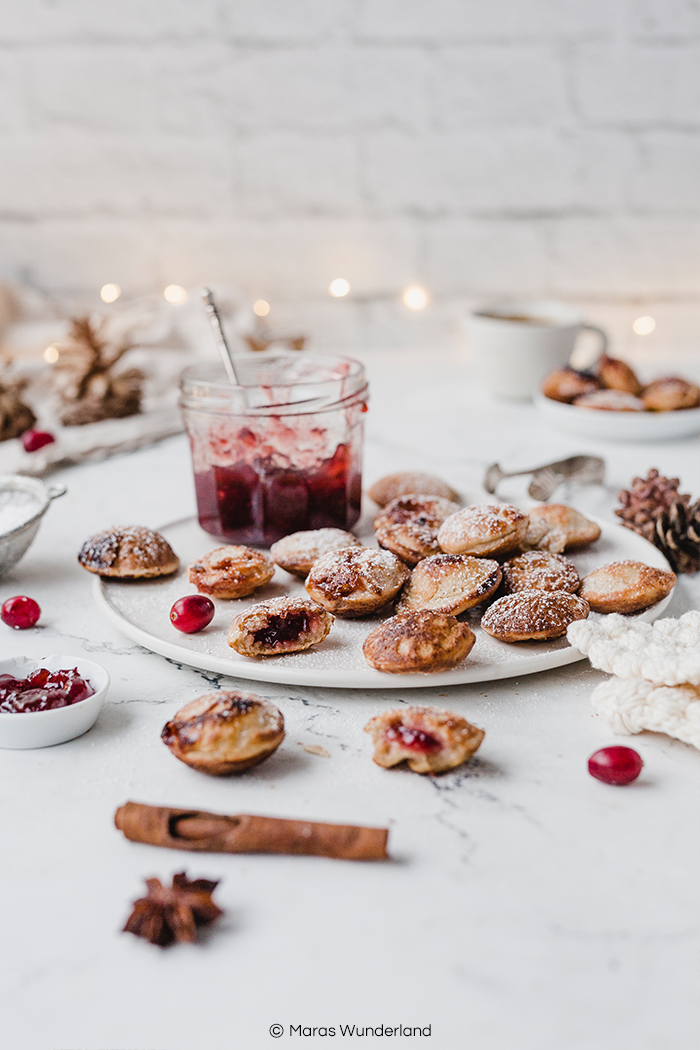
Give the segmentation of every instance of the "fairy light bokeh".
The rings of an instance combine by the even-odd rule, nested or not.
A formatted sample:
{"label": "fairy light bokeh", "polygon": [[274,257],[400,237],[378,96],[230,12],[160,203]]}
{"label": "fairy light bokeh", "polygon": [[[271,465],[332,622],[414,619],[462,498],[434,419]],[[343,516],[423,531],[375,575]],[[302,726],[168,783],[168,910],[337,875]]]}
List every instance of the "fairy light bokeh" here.
{"label": "fairy light bokeh", "polygon": [[402,302],[410,309],[416,311],[424,309],[427,305],[429,301],[429,296],[425,288],[417,285],[413,285],[406,288],[402,294]]}
{"label": "fairy light bokeh", "polygon": [[111,303],[116,301],[122,294],[122,289],[117,283],[106,283],[100,290],[100,297],[104,303]]}
{"label": "fairy light bokeh", "polygon": [[645,315],[638,318],[633,322],[632,327],[635,334],[640,335],[647,335],[652,333],[656,327],[656,322],[654,318],[647,315]]}
{"label": "fairy light bokeh", "polygon": [[163,295],[167,302],[174,304],[180,304],[185,302],[188,298],[188,294],[185,288],[176,284],[169,284],[164,290]]}
{"label": "fairy light bokeh", "polygon": [[349,282],[343,278],[336,278],[329,284],[329,293],[334,297],[339,298],[348,295],[350,288]]}

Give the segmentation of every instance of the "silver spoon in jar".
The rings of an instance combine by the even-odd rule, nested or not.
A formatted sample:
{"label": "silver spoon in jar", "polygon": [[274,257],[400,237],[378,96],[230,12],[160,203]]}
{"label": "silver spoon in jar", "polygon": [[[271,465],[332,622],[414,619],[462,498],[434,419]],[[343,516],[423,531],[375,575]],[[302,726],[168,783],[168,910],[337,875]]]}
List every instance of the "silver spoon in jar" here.
{"label": "silver spoon in jar", "polygon": [[228,378],[231,385],[241,387],[236,371],[232,352],[226,338],[218,309],[212,291],[208,288],[204,288],[201,293],[207,313]]}

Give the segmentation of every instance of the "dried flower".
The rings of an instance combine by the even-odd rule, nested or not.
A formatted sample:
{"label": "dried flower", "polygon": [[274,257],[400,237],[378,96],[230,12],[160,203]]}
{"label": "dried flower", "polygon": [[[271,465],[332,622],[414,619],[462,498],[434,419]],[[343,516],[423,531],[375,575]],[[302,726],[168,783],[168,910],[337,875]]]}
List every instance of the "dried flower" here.
{"label": "dried flower", "polygon": [[144,375],[138,368],[115,372],[115,366],[132,347],[128,339],[111,346],[103,334],[104,325],[94,324],[89,317],[72,319],[69,344],[62,351],[53,372],[65,406],[61,416],[62,423],[67,426],[80,425],[104,419],[120,418],[136,414],[140,411]]}

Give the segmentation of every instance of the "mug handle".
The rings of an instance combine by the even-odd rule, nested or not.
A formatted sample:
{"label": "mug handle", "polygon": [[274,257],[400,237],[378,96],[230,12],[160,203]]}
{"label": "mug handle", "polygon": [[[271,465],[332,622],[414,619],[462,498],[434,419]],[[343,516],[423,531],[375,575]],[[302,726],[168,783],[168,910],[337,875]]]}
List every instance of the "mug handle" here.
{"label": "mug handle", "polygon": [[579,331],[589,331],[597,333],[600,337],[601,341],[601,349],[600,347],[599,357],[607,354],[608,348],[608,340],[607,333],[599,327],[588,323],[582,323],[578,325]]}

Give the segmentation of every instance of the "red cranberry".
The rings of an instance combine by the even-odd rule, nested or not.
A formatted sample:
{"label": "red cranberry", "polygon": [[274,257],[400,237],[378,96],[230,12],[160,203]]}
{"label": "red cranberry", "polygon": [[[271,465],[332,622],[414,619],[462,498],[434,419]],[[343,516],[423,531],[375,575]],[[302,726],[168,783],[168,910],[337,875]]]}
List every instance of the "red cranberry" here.
{"label": "red cranberry", "polygon": [[639,775],[643,767],[643,762],[640,756],[634,749],[624,746],[610,746],[597,751],[588,759],[588,769],[590,774],[597,779],[605,783],[617,785],[625,785],[634,781]]}
{"label": "red cranberry", "polygon": [[199,595],[189,595],[177,600],[173,605],[170,612],[170,618],[175,628],[184,633],[196,633],[206,627],[211,621],[215,612],[215,605],[207,596]]}
{"label": "red cranberry", "polygon": [[55,442],[55,438],[51,433],[44,431],[29,429],[22,434],[21,439],[25,451],[30,453],[38,450],[47,445]]}
{"label": "red cranberry", "polygon": [[0,610],[0,618],[7,626],[17,629],[26,629],[34,626],[40,618],[41,612],[40,607],[36,601],[26,596],[15,596],[6,600]]}

